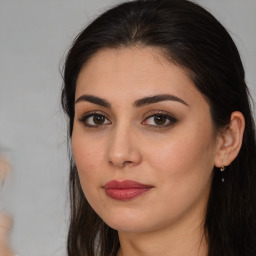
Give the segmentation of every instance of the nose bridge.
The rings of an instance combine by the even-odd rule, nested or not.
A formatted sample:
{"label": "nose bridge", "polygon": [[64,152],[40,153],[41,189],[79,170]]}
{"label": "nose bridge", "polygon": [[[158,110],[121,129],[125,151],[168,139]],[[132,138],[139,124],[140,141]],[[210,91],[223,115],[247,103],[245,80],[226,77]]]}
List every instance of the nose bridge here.
{"label": "nose bridge", "polygon": [[134,132],[134,127],[125,120],[116,124],[112,131],[111,135],[109,139],[108,158],[109,163],[116,166],[121,167],[122,167],[126,165],[132,166],[130,165],[137,165],[141,160],[141,156],[140,151],[137,144],[136,145],[136,140]]}

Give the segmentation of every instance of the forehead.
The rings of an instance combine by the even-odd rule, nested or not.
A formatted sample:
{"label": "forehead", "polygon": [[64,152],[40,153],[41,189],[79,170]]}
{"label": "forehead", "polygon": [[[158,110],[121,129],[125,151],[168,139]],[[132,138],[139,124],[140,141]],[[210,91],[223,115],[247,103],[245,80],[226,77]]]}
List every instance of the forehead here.
{"label": "forehead", "polygon": [[131,48],[109,49],[103,49],[96,53],[82,68],[78,77],[76,91],[76,98],[83,94],[92,94],[106,98],[113,99],[117,96],[121,97],[134,99],[151,95],[158,94],[170,93],[183,98],[188,102],[191,100],[204,100],[203,95],[199,92],[190,78],[186,70],[166,60],[162,52],[158,49],[147,47],[129,47]]}

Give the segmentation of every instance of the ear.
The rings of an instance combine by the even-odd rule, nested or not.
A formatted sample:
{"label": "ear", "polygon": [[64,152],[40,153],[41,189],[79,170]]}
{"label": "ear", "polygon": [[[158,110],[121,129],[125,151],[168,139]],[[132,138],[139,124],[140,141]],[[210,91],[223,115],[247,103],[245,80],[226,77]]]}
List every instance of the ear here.
{"label": "ear", "polygon": [[227,166],[231,164],[232,162],[237,156],[240,150],[242,143],[245,126],[245,121],[244,117],[242,113],[238,111],[236,111],[231,114],[230,125],[223,130],[218,136],[217,140],[217,144],[215,160],[215,166],[218,167]]}

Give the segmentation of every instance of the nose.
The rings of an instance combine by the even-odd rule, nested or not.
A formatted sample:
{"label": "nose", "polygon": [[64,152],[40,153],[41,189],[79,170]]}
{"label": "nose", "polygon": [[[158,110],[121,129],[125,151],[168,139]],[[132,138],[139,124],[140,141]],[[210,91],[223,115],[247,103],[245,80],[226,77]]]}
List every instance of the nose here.
{"label": "nose", "polygon": [[109,164],[115,167],[122,168],[129,166],[127,167],[132,167],[140,164],[142,160],[142,155],[139,146],[137,142],[138,138],[131,128],[128,127],[126,128],[120,126],[118,127],[117,127],[113,130],[109,141],[108,156],[107,156]]}

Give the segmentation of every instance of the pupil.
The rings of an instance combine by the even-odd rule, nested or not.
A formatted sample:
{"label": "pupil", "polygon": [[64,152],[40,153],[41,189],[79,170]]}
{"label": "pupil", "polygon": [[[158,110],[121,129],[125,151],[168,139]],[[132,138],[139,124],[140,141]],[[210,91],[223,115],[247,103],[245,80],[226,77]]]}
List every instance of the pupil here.
{"label": "pupil", "polygon": [[105,119],[105,117],[101,116],[94,116],[93,119],[94,123],[98,125],[100,125],[104,123]]}
{"label": "pupil", "polygon": [[165,124],[166,120],[166,117],[162,116],[156,116],[155,115],[154,120],[157,125],[161,125]]}

